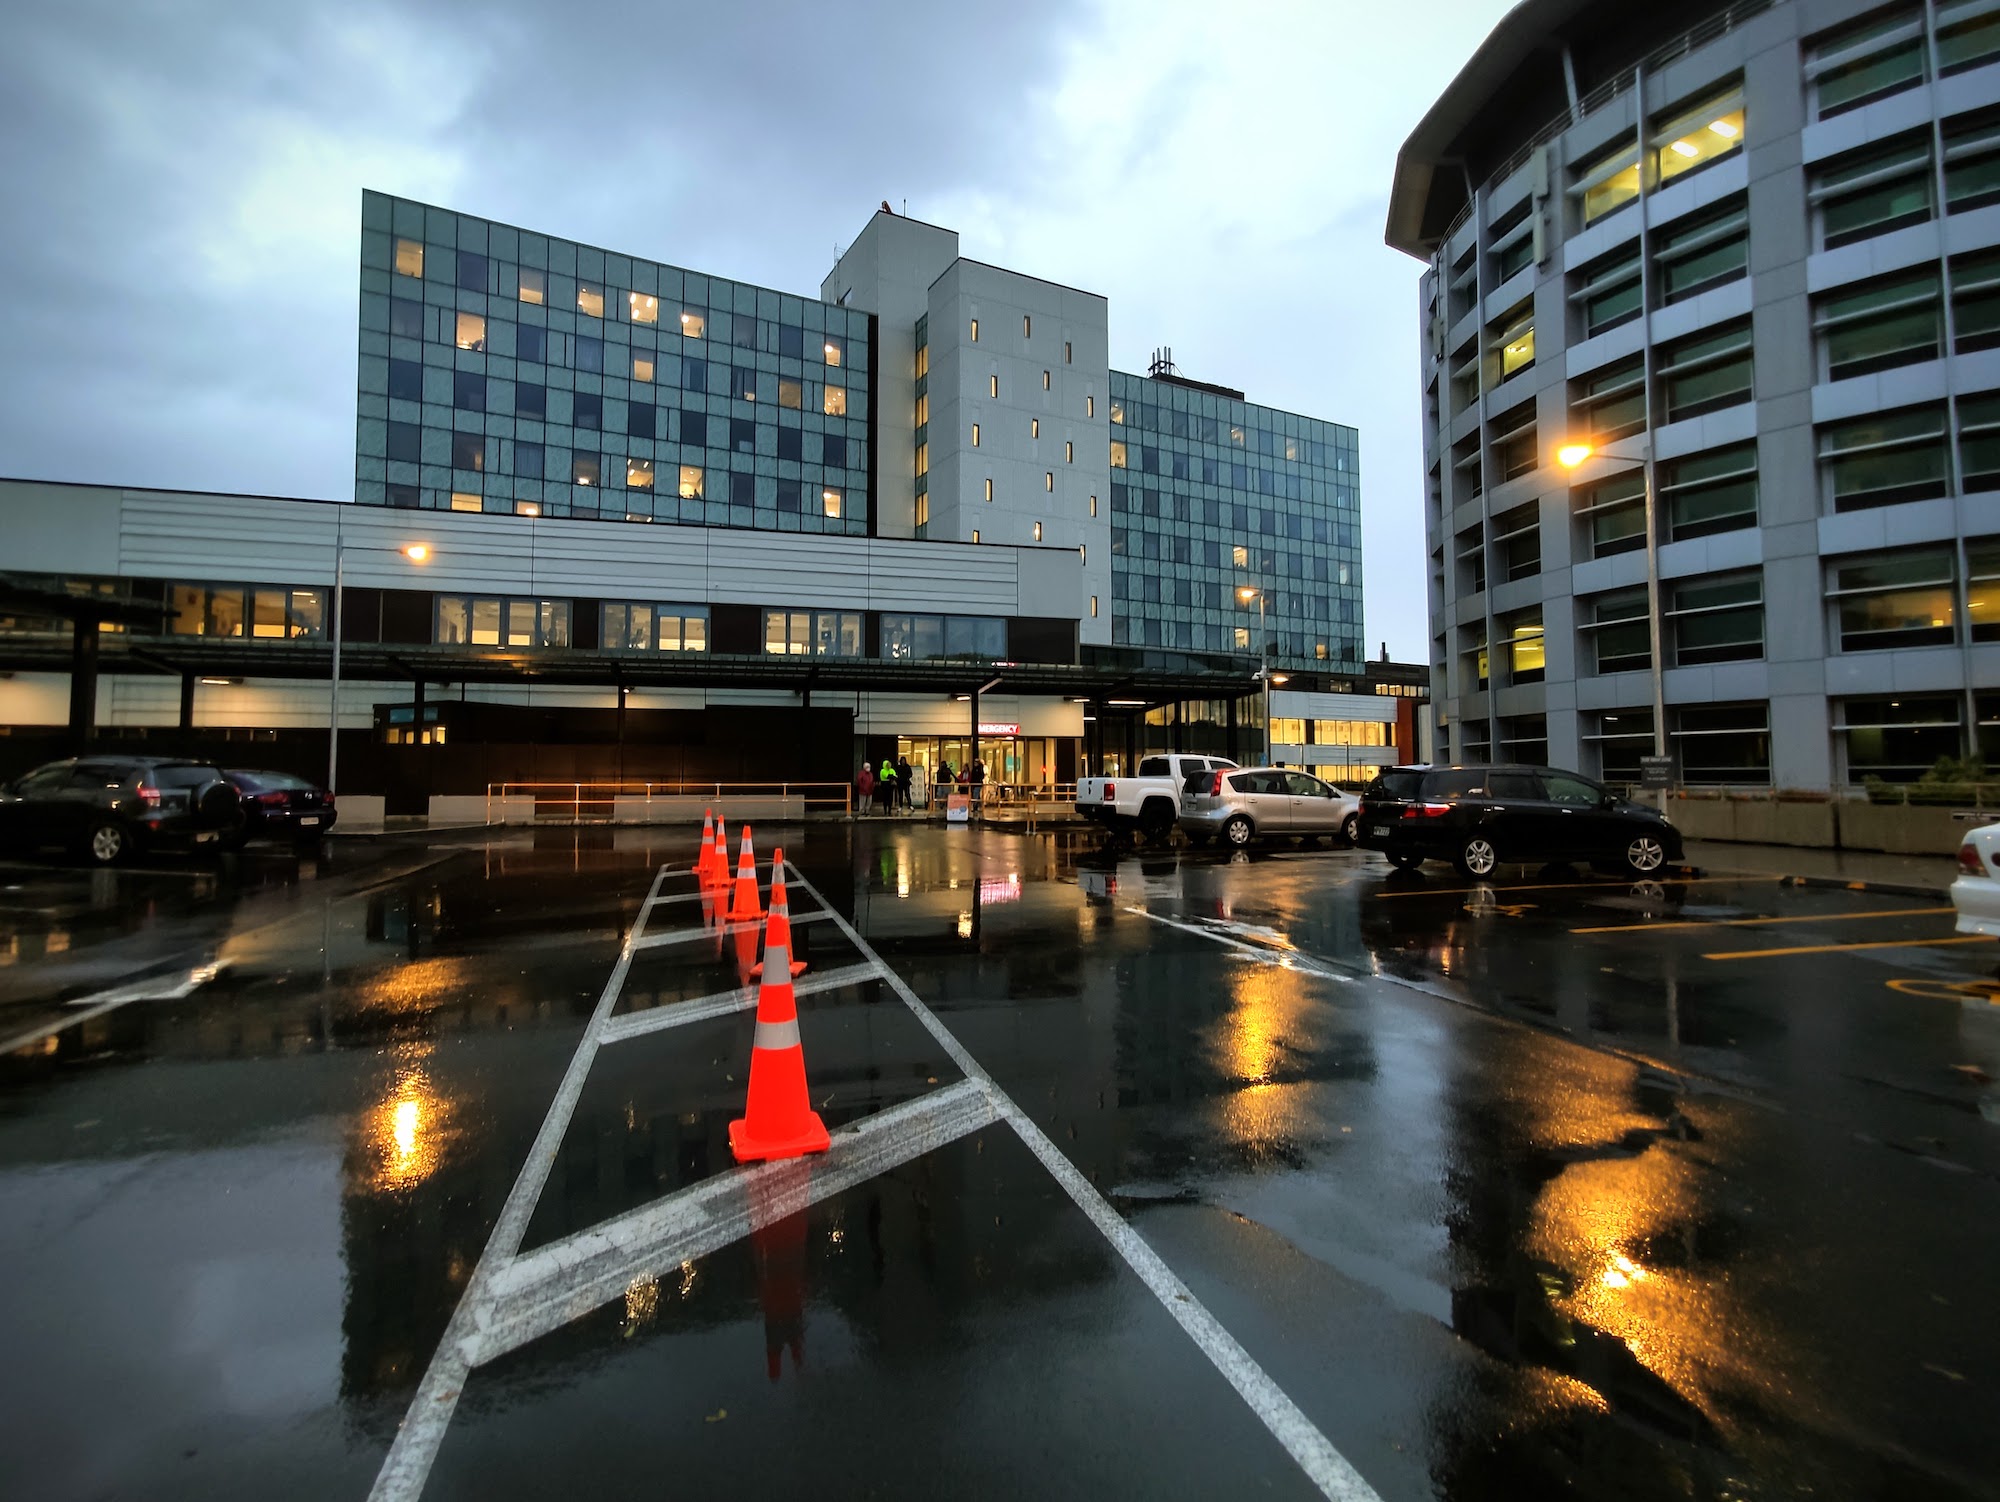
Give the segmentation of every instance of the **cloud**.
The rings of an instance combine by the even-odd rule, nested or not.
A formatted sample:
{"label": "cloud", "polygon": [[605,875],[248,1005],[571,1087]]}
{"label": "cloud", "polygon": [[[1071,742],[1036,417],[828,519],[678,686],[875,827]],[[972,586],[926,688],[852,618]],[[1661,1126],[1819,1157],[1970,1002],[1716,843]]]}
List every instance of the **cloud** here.
{"label": "cloud", "polygon": [[764,285],[809,293],[881,198],[959,230],[964,253],[1108,295],[1115,363],[1132,370],[1169,342],[1187,374],[1243,387],[1252,398],[1361,429],[1368,632],[1404,658],[1427,654],[1415,326],[1417,265],[1380,244],[1395,148],[1462,59],[1429,38],[1478,39],[1505,8],[1500,0],[1446,0],[1426,13],[1421,46],[1400,14],[1321,4],[1235,8],[1117,0],[1092,8],[1033,0],[998,8],[880,4],[665,7],[625,0],[553,8],[518,0],[248,8],[209,0],[162,8],[86,0],[15,16],[0,67],[0,139],[9,143],[10,231],[0,245],[0,449],[8,472],[62,479],[323,496],[351,493],[359,193],[366,186]]}

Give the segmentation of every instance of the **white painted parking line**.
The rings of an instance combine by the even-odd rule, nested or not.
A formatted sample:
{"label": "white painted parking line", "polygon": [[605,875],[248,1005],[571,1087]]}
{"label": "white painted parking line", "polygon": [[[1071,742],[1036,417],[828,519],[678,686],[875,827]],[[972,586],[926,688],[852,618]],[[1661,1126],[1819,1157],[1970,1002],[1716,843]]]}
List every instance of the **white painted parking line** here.
{"label": "white painted parking line", "polygon": [[[715,927],[705,927],[682,930],[641,939],[633,947],[638,950],[675,946],[699,941],[705,938],[727,937],[743,932],[762,932],[764,919],[728,923]],[[830,915],[825,911],[814,911],[790,918],[791,927],[795,929],[806,924],[826,919]]]}
{"label": "white painted parking line", "polygon": [[1298,952],[1280,950],[1237,937],[1223,926],[1192,923],[1167,917],[1138,906],[1125,906],[1124,911],[1228,947],[1260,963],[1348,983],[1355,979],[1352,975],[1326,966]]}
{"label": "white painted parking line", "polygon": [[64,1005],[75,1010],[0,1041],[0,1056],[30,1046],[56,1033],[132,1003],[181,1000],[217,977],[226,967],[226,961],[216,961],[181,972],[172,972],[74,999]]}
{"label": "white painted parking line", "polygon": [[473,1329],[473,1315],[485,1305],[487,1284],[516,1253],[530,1217],[555,1160],[598,1049],[601,1033],[623,988],[648,907],[668,872],[664,865],[656,875],[640,916],[629,931],[586,1030],[479,1260],[470,1277],[370,1492],[371,1499],[413,1499],[420,1496],[470,1370],[458,1351]]}
{"label": "white painted parking line", "polygon": [[[1325,1496],[1344,1502],[1379,1502],[1378,1494],[1075,1166],[993,1080],[892,968],[884,964],[885,980],[966,1073],[989,1091],[1000,1113],[1165,1308]],[[880,962],[878,954],[837,912],[832,920],[865,955]],[[1289,958],[1213,933],[1206,935],[1279,963]],[[792,867],[796,881],[825,905],[825,899]]]}
{"label": "white painted parking line", "polygon": [[485,1364],[618,1298],[633,1284],[725,1247],[761,1226],[817,1204],[995,1122],[999,1112],[982,1082],[966,1080],[875,1114],[834,1133],[827,1154],[739,1168],[696,1184],[670,1197],[517,1258],[496,1276],[489,1290],[491,1302],[457,1352],[470,1367]]}
{"label": "white painted parking line", "polygon": [[[608,1045],[713,1017],[751,1009],[756,1005],[761,983],[754,983],[726,991],[612,1017],[600,1034],[600,1043]],[[872,961],[821,972],[809,972],[793,982],[794,997],[805,997],[881,978],[883,971],[879,964]]]}

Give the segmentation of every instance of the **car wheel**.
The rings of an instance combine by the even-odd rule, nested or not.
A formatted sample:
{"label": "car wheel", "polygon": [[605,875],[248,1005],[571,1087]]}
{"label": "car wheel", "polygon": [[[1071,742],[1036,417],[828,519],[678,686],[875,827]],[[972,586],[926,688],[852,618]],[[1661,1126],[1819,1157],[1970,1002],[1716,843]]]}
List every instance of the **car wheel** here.
{"label": "car wheel", "polygon": [[93,865],[109,866],[118,862],[130,853],[132,841],[124,827],[113,820],[101,820],[92,824],[87,831],[83,846],[84,853]]}
{"label": "car wheel", "polygon": [[1485,877],[1491,875],[1499,863],[1497,849],[1489,838],[1476,833],[1465,840],[1456,862],[1461,874],[1470,877]]}
{"label": "car wheel", "polygon": [[1230,846],[1241,848],[1248,846],[1254,837],[1254,829],[1250,820],[1245,816],[1240,814],[1231,817],[1224,826],[1224,836]]}
{"label": "car wheel", "polygon": [[1388,852],[1387,858],[1393,866],[1400,870],[1409,871],[1415,870],[1423,864],[1424,857],[1410,852]]}
{"label": "car wheel", "polygon": [[1657,838],[1647,835],[1641,835],[1634,838],[1626,848],[1624,859],[1627,869],[1635,875],[1649,875],[1659,870],[1665,862],[1664,847]]}
{"label": "car wheel", "polygon": [[1340,830],[1342,837],[1349,845],[1357,843],[1359,823],[1357,814],[1350,814],[1344,819]]}
{"label": "car wheel", "polygon": [[1147,805],[1140,813],[1139,828],[1148,841],[1164,840],[1173,827],[1175,820],[1173,812],[1164,805],[1156,803]]}

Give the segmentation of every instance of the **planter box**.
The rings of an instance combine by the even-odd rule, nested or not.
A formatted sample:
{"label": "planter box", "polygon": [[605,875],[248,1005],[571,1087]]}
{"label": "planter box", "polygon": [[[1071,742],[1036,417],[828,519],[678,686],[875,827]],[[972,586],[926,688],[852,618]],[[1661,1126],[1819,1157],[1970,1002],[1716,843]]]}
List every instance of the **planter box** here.
{"label": "planter box", "polygon": [[1954,810],[1944,807],[1908,806],[1855,802],[1840,804],[1840,841],[1843,848],[1904,854],[1947,855],[1954,853],[1968,830],[1992,819],[1967,820],[1954,817]]}

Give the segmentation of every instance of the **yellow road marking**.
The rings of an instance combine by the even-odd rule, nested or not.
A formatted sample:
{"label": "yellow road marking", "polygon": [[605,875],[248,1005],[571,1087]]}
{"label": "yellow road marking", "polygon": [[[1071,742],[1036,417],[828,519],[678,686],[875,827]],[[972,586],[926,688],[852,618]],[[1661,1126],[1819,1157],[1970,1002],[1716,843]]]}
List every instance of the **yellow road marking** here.
{"label": "yellow road marking", "polygon": [[2000,1006],[2000,982],[1985,980],[1956,983],[1913,978],[1894,978],[1884,983],[1899,994],[1944,1001],[1983,1000],[1994,1006]]}
{"label": "yellow road marking", "polygon": [[1924,909],[1912,908],[1841,914],[1794,915],[1737,919],[1691,920],[1623,924],[1571,928],[1572,934],[1589,934],[1713,927],[1754,926],[1797,923],[1845,921],[1903,916],[1919,916],[1948,914],[1956,911],[1951,906]]}
{"label": "yellow road marking", "polygon": [[1912,947],[1928,947],[1985,942],[1993,942],[1983,935],[1939,938],[1830,944],[1704,954],[1703,958],[1722,961],[1766,957]]}
{"label": "yellow road marking", "polygon": [[1791,879],[1783,876],[1725,876],[1701,878],[1684,878],[1657,874],[1649,877],[1609,878],[1597,881],[1476,887],[1449,889],[1415,889],[1400,891],[1383,891],[1372,894],[1372,900],[1386,900],[1395,898],[1459,896],[1488,891],[1501,895],[1526,891],[1568,890],[1610,892],[1624,892],[1639,882],[1674,883],[1692,886],[1782,883]]}

